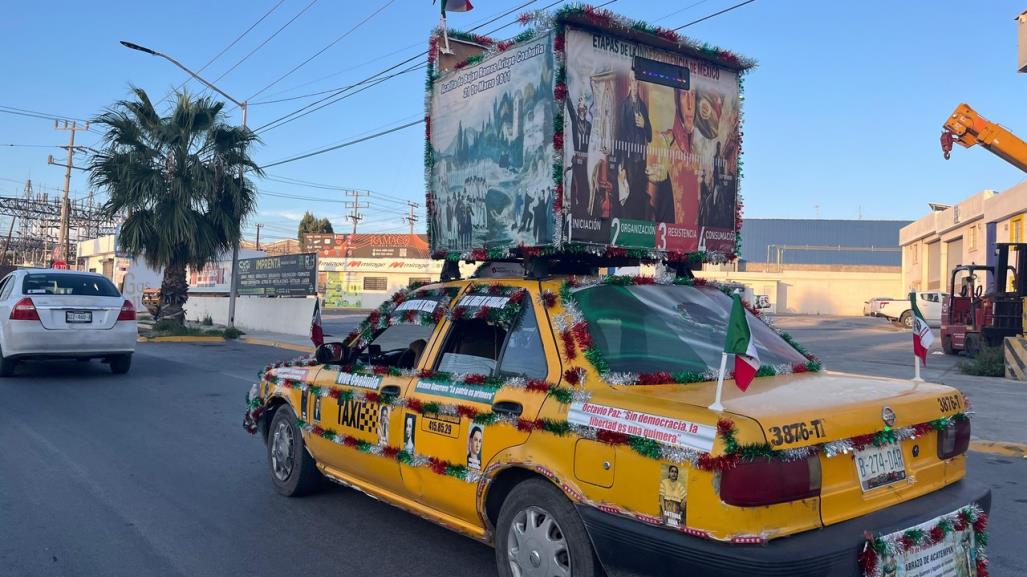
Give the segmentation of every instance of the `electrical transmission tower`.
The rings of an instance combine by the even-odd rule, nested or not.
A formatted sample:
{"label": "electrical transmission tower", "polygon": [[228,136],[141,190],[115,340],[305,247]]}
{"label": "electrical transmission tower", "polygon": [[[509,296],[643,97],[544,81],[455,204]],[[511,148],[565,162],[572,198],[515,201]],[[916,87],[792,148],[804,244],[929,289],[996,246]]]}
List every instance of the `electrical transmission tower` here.
{"label": "electrical transmission tower", "polygon": [[346,195],[354,200],[345,202],[346,208],[351,211],[346,217],[352,221],[353,227],[352,234],[355,235],[357,231],[357,224],[364,218],[359,209],[371,207],[368,202],[360,203],[360,196],[370,197],[370,191],[351,190],[347,190]]}

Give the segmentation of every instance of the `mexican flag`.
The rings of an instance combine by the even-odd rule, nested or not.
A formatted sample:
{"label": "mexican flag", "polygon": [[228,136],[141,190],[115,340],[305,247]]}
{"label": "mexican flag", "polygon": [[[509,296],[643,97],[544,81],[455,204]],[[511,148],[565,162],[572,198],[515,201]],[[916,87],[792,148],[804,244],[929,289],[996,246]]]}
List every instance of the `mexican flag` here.
{"label": "mexican flag", "polygon": [[472,10],[473,6],[469,0],[441,0],[441,8],[443,15],[447,12],[464,12]]}
{"label": "mexican flag", "polygon": [[933,334],[918,308],[916,301],[916,293],[911,291],[910,296],[911,308],[913,316],[913,346],[915,356],[919,358],[923,366],[926,366],[927,352],[933,342],[934,338]]}
{"label": "mexican flag", "polygon": [[744,392],[754,378],[760,366],[760,362],[748,320],[740,295],[736,293],[732,297],[733,301],[724,349],[724,353],[735,354],[735,364],[734,377],[737,387]]}

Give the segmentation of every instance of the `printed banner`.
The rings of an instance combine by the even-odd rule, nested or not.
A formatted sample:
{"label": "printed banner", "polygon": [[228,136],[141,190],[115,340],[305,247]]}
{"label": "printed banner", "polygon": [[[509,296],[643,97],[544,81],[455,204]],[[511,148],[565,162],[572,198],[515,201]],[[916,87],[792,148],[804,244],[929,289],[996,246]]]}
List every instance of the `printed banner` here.
{"label": "printed banner", "polygon": [[571,405],[568,415],[568,421],[574,424],[651,439],[670,445],[707,452],[712,450],[716,430],[714,426],[690,422],[685,420],[643,413],[599,404],[575,402]]}
{"label": "printed banner", "polygon": [[435,158],[429,184],[434,207],[429,215],[434,250],[463,250],[524,245],[531,246],[552,244],[555,227],[553,205],[555,197],[553,182],[553,56],[551,35],[546,35],[470,66],[454,71],[434,83],[431,92],[430,144]]}
{"label": "printed banner", "polygon": [[569,203],[568,241],[685,252],[734,250],[739,144],[739,102],[737,73],[708,62],[598,32],[567,28],[566,40],[568,96],[566,100],[564,183],[565,197]]}
{"label": "printed banner", "polygon": [[[971,525],[964,530],[951,532],[942,541],[926,547],[914,548],[905,552],[887,552],[881,555],[875,574],[878,577],[975,577],[977,573],[976,560],[977,554],[974,533]],[[914,527],[928,532],[938,524],[939,517]],[[898,541],[908,529],[884,536],[887,541]]]}
{"label": "printed banner", "polygon": [[287,296],[304,296],[316,294],[317,278],[317,253],[297,254],[239,260],[239,281],[238,293],[242,295]]}
{"label": "printed banner", "polygon": [[461,384],[429,381],[427,380],[419,380],[416,385],[415,389],[417,393],[436,395],[474,402],[491,404],[498,389],[488,387],[476,386]]}

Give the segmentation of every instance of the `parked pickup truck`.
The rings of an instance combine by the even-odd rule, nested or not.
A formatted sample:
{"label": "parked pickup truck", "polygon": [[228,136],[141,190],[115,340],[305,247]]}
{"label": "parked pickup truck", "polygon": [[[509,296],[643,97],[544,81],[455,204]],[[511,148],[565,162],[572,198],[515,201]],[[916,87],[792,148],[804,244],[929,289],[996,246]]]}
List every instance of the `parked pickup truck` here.
{"label": "parked pickup truck", "polygon": [[[913,325],[913,318],[910,302],[908,298],[881,302],[876,316],[883,317],[911,329]],[[940,327],[942,291],[928,291],[917,293],[917,305],[926,322],[931,327]]]}

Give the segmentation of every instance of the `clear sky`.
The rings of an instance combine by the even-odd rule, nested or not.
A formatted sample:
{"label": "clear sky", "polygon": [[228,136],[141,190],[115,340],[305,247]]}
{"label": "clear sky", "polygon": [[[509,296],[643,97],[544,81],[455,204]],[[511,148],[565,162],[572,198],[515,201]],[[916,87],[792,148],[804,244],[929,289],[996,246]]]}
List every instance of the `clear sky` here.
{"label": "clear sky", "polygon": [[[984,150],[957,148],[946,163],[938,145],[941,124],[961,101],[1027,139],[1027,74],[1016,74],[1016,15],[1026,7],[1021,1],[997,0],[967,3],[950,0],[840,2],[808,0],[759,0],[683,30],[688,35],[756,58],[760,65],[746,77],[743,191],[746,217],[842,218],[915,219],[925,214],[928,202],[955,202],[986,187],[1001,191],[1023,180],[1026,175]],[[6,2],[0,22],[0,106],[88,119],[127,94],[130,84],[146,89],[156,101],[183,82],[185,74],[167,62],[120,46],[122,38],[165,52],[194,69],[202,67],[280,0],[52,2]],[[203,72],[214,80],[305,9],[295,20],[216,84],[237,99],[251,99],[249,126],[257,128],[322,96],[265,104],[257,102],[300,96],[354,83],[423,51],[439,11],[427,0],[286,0]],[[419,125],[380,138],[267,170],[270,176],[372,190],[363,231],[405,232],[403,199],[423,203],[423,127]],[[424,71],[419,68],[266,133],[255,156],[262,165],[414,120],[423,115]],[[0,113],[0,191],[1,195],[19,195],[26,178],[54,193],[63,185],[63,168],[47,165],[47,155],[63,151],[44,147],[66,143],[67,133],[54,131],[50,120]],[[347,230],[340,191],[259,180],[260,212],[246,224],[250,236],[255,222],[265,224],[261,238],[294,237],[297,219],[308,209],[332,219],[338,230]],[[741,0],[617,0],[608,8],[632,17],[674,28],[735,4]],[[519,5],[526,0],[477,0],[473,12],[450,14],[451,27],[467,29]],[[270,88],[262,89],[355,27],[351,33]],[[85,173],[74,171],[72,197],[84,196],[88,190]],[[95,145],[100,136],[84,132],[76,144]],[[515,20],[513,14],[481,29],[485,33]],[[512,24],[494,35],[508,38],[521,29]],[[527,8],[545,7],[552,0],[541,0]]]}

